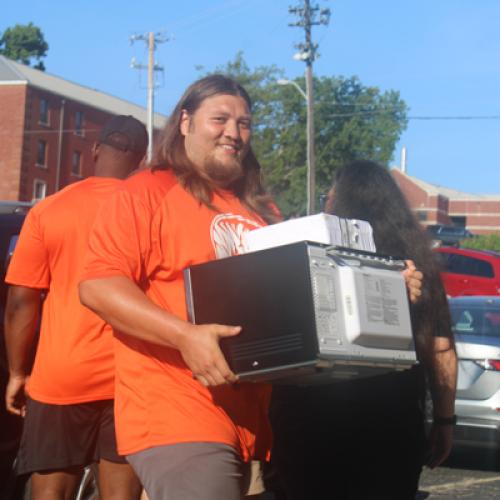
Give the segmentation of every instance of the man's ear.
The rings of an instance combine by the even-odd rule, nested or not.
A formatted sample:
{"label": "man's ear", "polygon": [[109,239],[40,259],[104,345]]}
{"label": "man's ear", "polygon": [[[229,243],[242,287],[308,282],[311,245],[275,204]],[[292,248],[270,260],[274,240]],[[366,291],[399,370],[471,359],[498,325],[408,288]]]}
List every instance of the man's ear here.
{"label": "man's ear", "polygon": [[182,110],[181,112],[180,127],[180,132],[183,136],[187,136],[190,127],[191,119],[190,115],[189,114],[186,110]]}

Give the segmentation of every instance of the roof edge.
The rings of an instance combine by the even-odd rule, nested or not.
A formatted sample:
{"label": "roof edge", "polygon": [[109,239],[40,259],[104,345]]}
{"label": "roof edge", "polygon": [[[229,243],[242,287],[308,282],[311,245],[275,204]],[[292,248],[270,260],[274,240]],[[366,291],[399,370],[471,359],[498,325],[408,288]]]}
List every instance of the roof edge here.
{"label": "roof edge", "polygon": [[396,171],[398,174],[412,182],[420,188],[426,191],[429,196],[443,196],[452,201],[500,201],[500,194],[476,194],[468,193],[458,190],[438,185],[432,184],[417,178],[409,175],[396,166],[390,168],[390,171]]}
{"label": "roof edge", "polygon": [[7,86],[11,85],[14,86],[25,85],[29,85],[29,81],[27,80],[13,80],[9,81],[0,81],[0,86]]}

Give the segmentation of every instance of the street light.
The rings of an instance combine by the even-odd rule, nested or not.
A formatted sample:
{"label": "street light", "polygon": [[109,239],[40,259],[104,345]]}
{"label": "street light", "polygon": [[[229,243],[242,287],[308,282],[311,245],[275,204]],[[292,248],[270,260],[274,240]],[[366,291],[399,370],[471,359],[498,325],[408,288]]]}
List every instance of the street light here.
{"label": "street light", "polygon": [[307,103],[307,96],[303,89],[294,81],[286,79],[278,79],[276,84],[283,85],[291,85],[295,87],[306,101]]}
{"label": "street light", "polygon": [[315,211],[315,166],[314,143],[314,126],[313,107],[312,84],[312,73],[306,71],[306,92],[294,81],[286,79],[278,79],[276,84],[283,85],[291,85],[295,87],[306,101],[307,117],[306,137],[307,143],[307,215],[312,215]]}

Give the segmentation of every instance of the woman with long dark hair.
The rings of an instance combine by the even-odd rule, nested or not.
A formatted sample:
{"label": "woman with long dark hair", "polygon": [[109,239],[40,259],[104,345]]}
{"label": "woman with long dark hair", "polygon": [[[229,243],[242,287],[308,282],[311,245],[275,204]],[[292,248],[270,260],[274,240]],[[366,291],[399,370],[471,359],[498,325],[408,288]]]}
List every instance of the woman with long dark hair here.
{"label": "woman with long dark hair", "polygon": [[[430,249],[430,242],[409,208],[404,197],[387,169],[368,161],[357,161],[338,169],[325,211],[341,217],[366,220],[372,225],[377,252],[413,260],[424,277],[420,301],[411,305],[412,327],[419,364],[412,369],[368,378],[335,383],[318,387],[275,387],[271,415],[275,437],[274,462],[286,491],[287,499],[331,498],[360,500],[369,499],[414,500],[419,478],[424,463],[434,468],[445,460],[451,449],[454,418],[454,403],[456,380],[456,358],[446,297],[440,278],[438,264]],[[428,440],[425,435],[424,420],[425,379],[427,379],[432,397],[434,419]]]}

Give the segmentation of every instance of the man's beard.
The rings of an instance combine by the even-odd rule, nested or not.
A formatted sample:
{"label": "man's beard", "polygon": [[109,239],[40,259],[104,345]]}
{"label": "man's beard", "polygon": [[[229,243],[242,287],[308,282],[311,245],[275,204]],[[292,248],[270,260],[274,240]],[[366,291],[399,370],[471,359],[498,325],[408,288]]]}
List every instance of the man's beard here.
{"label": "man's beard", "polygon": [[216,185],[222,187],[228,187],[244,175],[244,169],[242,161],[239,157],[235,157],[229,161],[223,162],[212,156],[208,156],[205,160],[204,168],[203,169],[206,176]]}

